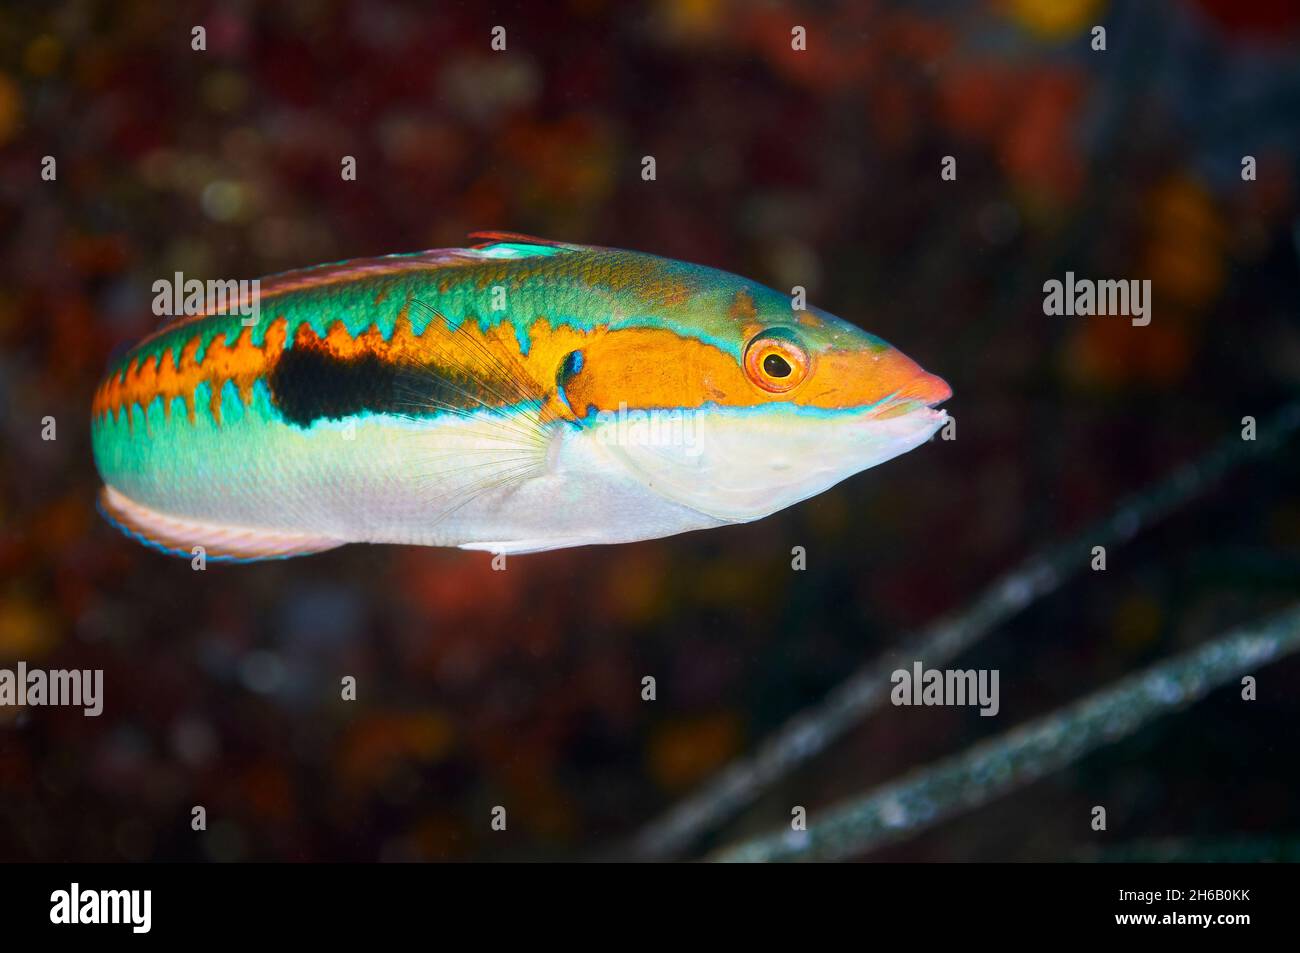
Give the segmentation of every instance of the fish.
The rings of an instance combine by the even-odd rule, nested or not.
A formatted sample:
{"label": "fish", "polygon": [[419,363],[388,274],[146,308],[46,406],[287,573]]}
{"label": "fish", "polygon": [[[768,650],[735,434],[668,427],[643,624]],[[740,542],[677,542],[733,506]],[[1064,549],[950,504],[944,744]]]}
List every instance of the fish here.
{"label": "fish", "polygon": [[317,553],[351,543],[440,546],[507,554],[646,540],[761,519],[924,443],[945,423],[950,386],[885,341],[839,318],[751,280],[709,267],[627,250],[566,243],[507,232],[476,232],[469,246],[330,263],[261,279],[257,307],[198,309],[163,324],[111,364],[93,396],[91,430],[101,513],[126,535],[163,552],[218,561],[247,562]]}

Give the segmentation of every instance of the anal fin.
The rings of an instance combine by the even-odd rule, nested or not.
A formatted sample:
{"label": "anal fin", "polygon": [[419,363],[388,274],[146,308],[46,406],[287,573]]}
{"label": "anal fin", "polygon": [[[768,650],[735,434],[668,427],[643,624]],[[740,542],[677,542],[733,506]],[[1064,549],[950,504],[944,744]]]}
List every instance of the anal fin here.
{"label": "anal fin", "polygon": [[194,546],[203,546],[206,559],[214,561],[242,562],[286,558],[320,552],[344,545],[346,541],[331,537],[225,525],[185,519],[161,513],[135,502],[110,486],[103,486],[99,498],[99,509],[109,521],[128,536],[163,552],[188,558],[192,557]]}

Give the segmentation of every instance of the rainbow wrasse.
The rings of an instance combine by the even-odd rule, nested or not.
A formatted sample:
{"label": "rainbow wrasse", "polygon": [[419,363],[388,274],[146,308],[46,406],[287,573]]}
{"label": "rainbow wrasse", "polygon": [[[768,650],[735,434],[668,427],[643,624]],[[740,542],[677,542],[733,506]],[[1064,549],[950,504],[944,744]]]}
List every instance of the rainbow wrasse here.
{"label": "rainbow wrasse", "polygon": [[353,542],[420,544],[512,553],[648,539],[761,518],[924,442],[944,423],[948,386],[882,340],[816,308],[795,311],[790,297],[743,278],[710,268],[629,251],[566,244],[504,233],[483,233],[477,246],[330,264],[263,279],[256,322],[232,312],[181,316],[140,342],[109,370],[94,396],[92,430],[104,514],[127,533],[157,548],[189,556],[200,546],[210,559],[253,560],[317,552]]}

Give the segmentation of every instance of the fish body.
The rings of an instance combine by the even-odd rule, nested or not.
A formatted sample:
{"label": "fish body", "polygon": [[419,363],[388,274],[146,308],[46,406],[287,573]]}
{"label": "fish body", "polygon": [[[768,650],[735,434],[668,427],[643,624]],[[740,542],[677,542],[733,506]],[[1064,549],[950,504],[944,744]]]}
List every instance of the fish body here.
{"label": "fish body", "polygon": [[948,385],[881,340],[816,308],[795,311],[788,296],[723,271],[639,253],[488,232],[482,245],[330,264],[263,279],[256,322],[236,312],[179,317],[139,343],[111,368],[93,397],[92,442],[102,480],[101,511],[126,532],[158,548],[189,556],[200,546],[211,559],[252,560],[315,552],[351,542],[420,544],[513,553],[647,539],[760,518],[926,441],[946,418],[934,405],[949,397]]}

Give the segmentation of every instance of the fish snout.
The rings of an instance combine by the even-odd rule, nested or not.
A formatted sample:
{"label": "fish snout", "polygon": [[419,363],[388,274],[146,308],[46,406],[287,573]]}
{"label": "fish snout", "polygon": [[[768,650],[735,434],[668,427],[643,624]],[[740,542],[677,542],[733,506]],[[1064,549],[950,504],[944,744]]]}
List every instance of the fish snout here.
{"label": "fish snout", "polygon": [[879,413],[895,413],[921,405],[933,409],[952,396],[952,389],[944,379],[923,369],[919,364],[896,348],[891,349],[877,356],[873,372],[877,394],[875,410]]}
{"label": "fish snout", "polygon": [[947,400],[952,396],[952,390],[949,384],[942,378],[918,368],[919,373],[913,378],[897,396],[897,400],[914,400],[923,403],[927,406],[933,408]]}

